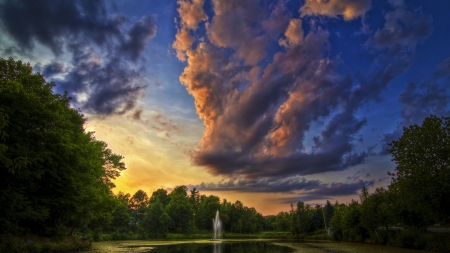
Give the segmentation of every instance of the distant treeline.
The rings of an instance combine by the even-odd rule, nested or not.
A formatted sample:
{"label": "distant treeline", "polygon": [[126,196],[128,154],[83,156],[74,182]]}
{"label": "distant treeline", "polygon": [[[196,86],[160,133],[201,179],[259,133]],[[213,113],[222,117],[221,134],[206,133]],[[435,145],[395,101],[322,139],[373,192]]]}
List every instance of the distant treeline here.
{"label": "distant treeline", "polygon": [[[132,195],[123,193],[113,195],[114,181],[125,168],[122,156],[114,153],[102,142],[84,129],[85,118],[79,111],[71,108],[67,94],[54,94],[52,90],[54,83],[46,83],[42,75],[33,73],[30,65],[11,59],[0,59],[0,235],[17,235],[29,233],[57,238],[61,238],[79,231],[84,232],[94,231],[94,236],[104,232],[113,232],[113,239],[126,239],[138,235],[142,238],[163,238],[170,232],[192,233],[212,231],[212,220],[219,209],[225,233],[256,233],[264,230],[289,231],[293,237],[307,237],[316,232],[330,230],[332,239],[338,240],[395,244],[416,248],[433,248],[425,232],[428,226],[436,223],[445,224],[450,223],[450,117],[440,118],[432,115],[424,120],[422,126],[414,125],[404,128],[404,133],[399,139],[390,143],[390,152],[397,166],[394,173],[390,173],[393,182],[386,188],[377,188],[371,195],[364,187],[359,201],[352,201],[349,205],[327,202],[325,206],[310,206],[301,201],[291,206],[291,210],[277,215],[264,217],[253,208],[244,206],[240,201],[232,203],[213,195],[202,195],[195,189],[190,190],[185,186],[178,186],[170,193],[163,189],[158,189],[149,196],[142,189]],[[440,236],[438,249],[450,249],[448,234]],[[403,229],[398,233],[395,226]]]}
{"label": "distant treeline", "polygon": [[[100,220],[97,226],[110,231],[131,231],[140,233],[148,237],[158,238],[159,237],[165,237],[168,232],[179,233],[197,233],[203,231],[212,231],[212,221],[215,217],[216,211],[219,211],[223,229],[228,232],[243,233],[257,233],[264,229],[266,219],[252,207],[246,207],[239,200],[234,203],[229,202],[225,199],[221,201],[219,197],[212,195],[208,196],[200,194],[195,188],[189,191],[186,186],[177,186],[169,195],[165,189],[159,189],[154,191],[150,197],[142,190],[137,191],[133,196],[119,192],[117,197],[121,202],[112,215],[105,220]],[[92,224],[94,228],[97,225]]]}

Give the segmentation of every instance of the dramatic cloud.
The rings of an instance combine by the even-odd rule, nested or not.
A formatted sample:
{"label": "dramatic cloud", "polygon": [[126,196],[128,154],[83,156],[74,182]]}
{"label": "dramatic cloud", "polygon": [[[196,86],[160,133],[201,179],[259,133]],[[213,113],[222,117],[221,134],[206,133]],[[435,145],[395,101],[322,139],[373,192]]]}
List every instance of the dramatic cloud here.
{"label": "dramatic cloud", "polygon": [[177,1],[179,8],[177,9],[180,16],[179,28],[177,34],[175,35],[176,39],[172,46],[176,50],[178,59],[182,61],[186,60],[185,52],[189,49],[194,41],[194,37],[190,33],[191,30],[195,31],[201,21],[206,21],[207,17],[203,9],[204,0],[179,0]]}
{"label": "dramatic cloud", "polygon": [[43,73],[46,78],[54,80],[57,84],[56,89],[60,92],[68,91],[73,98],[74,106],[95,114],[105,115],[116,114],[122,114],[134,108],[136,101],[143,93],[142,91],[146,86],[141,74],[142,70],[135,64],[131,64],[128,60],[137,61],[144,49],[149,39],[156,35],[156,28],[153,17],[144,16],[126,29],[127,20],[124,16],[110,14],[106,5],[103,1],[3,1],[0,5],[0,23],[23,50],[32,51],[38,43],[51,49],[58,58],[64,54],[72,57],[71,65],[62,66],[57,60],[43,68]]}
{"label": "dramatic cloud", "polygon": [[312,15],[323,15],[335,18],[339,16],[343,16],[345,20],[351,20],[360,16],[364,15],[370,8],[371,4],[371,0],[315,0],[306,0],[305,4],[300,8],[301,16]]}
{"label": "dramatic cloud", "polygon": [[319,188],[321,185],[320,181],[316,180],[307,180],[302,177],[289,177],[287,178],[264,178],[256,180],[246,181],[248,180],[233,180],[221,182],[217,184],[211,183],[202,183],[198,185],[190,185],[189,188],[196,188],[197,190],[210,191],[226,191],[249,192],[260,192],[283,193],[290,193],[301,190],[307,191]]}
{"label": "dramatic cloud", "polygon": [[147,16],[143,16],[140,20],[133,24],[127,33],[129,39],[123,43],[120,48],[123,53],[128,54],[130,58],[134,61],[136,61],[144,50],[149,39],[156,35],[156,27],[154,24],[154,18]]}
{"label": "dramatic cloud", "polygon": [[[343,63],[339,58],[330,56],[330,33],[313,24],[306,33],[302,27],[302,20],[294,17],[282,6],[286,3],[281,1],[269,6],[273,10],[265,11],[267,6],[258,1],[213,1],[213,13],[209,22],[205,22],[206,38],[196,38],[189,33],[190,38],[199,42],[189,41],[189,48],[184,49],[187,65],[179,79],[194,98],[197,112],[206,127],[199,149],[192,153],[193,164],[205,167],[212,175],[221,175],[254,183],[250,188],[258,188],[257,183],[269,177],[277,178],[303,176],[331,171],[340,171],[365,162],[368,156],[373,154],[373,146],[365,150],[356,150],[357,144],[365,141],[358,134],[362,128],[368,124],[367,119],[355,116],[358,110],[369,103],[381,101],[381,94],[396,77],[406,71],[413,64],[415,46],[431,33],[431,19],[419,11],[409,13],[403,5],[385,15],[384,28],[368,34],[366,46],[370,53],[378,54],[369,69],[364,75],[356,73],[357,80],[352,80],[351,75],[344,75],[341,70]],[[317,13],[313,11],[317,4],[325,6],[323,14],[331,16],[342,15],[348,20],[364,14],[370,7],[371,1],[307,1],[302,8],[302,15]],[[398,41],[384,41],[380,35],[393,29],[401,35]],[[275,42],[279,49],[272,51],[264,49],[274,47]],[[394,20],[401,20],[402,26],[398,27]],[[274,22],[274,17],[282,17],[279,23]],[[411,17],[417,18],[413,23]],[[385,53],[387,47],[391,52]]]}
{"label": "dramatic cloud", "polygon": [[211,23],[206,26],[208,34],[208,37],[212,44],[221,48],[233,48],[236,52],[238,58],[242,60],[247,64],[254,65],[266,56],[265,50],[268,40],[268,36],[264,34],[259,36],[259,31],[262,29],[260,21],[258,27],[254,27],[254,22],[260,20],[261,13],[259,3],[259,1],[253,0],[246,1],[234,0],[226,1],[214,0],[213,2],[215,14]]}
{"label": "dramatic cloud", "polygon": [[[375,180],[369,181],[365,181],[358,179],[351,183],[345,183],[339,182],[337,183],[325,184],[318,180],[308,180],[302,177],[287,177],[285,178],[263,178],[255,180],[236,180],[224,181],[217,184],[211,183],[202,183],[198,185],[189,185],[188,188],[195,188],[201,191],[225,191],[265,193],[295,193],[299,195],[294,202],[300,200],[323,199],[328,199],[339,196],[345,196],[357,194],[363,187],[368,187],[373,186]],[[291,202],[293,198],[287,198],[282,200],[285,202]]]}
{"label": "dramatic cloud", "polygon": [[203,9],[204,0],[178,0],[178,2],[177,2],[179,6],[178,11],[180,15],[182,25],[189,29],[195,30],[200,22],[202,21],[206,21],[207,17]]}
{"label": "dramatic cloud", "polygon": [[180,28],[175,36],[177,40],[173,43],[172,47],[176,50],[177,54],[177,58],[182,61],[186,61],[186,56],[185,52],[190,48],[194,41],[194,37],[190,35],[189,31],[187,28],[183,27],[181,28]]}
{"label": "dramatic cloud", "polygon": [[[329,171],[342,170],[365,161],[368,155],[366,151],[354,152],[355,135],[366,123],[366,119],[358,119],[352,115],[365,100],[369,101],[369,94],[359,94],[366,88],[352,89],[352,80],[338,73],[339,60],[326,57],[329,47],[329,32],[317,28],[304,36],[300,19],[290,19],[282,39],[287,46],[286,51],[279,51],[273,55],[273,61],[264,68],[254,65],[266,57],[263,49],[267,44],[266,35],[260,33],[268,28],[266,20],[272,20],[273,11],[267,17],[254,11],[260,7],[256,1],[229,1],[225,2],[214,2],[214,14],[211,23],[206,24],[209,41],[199,41],[197,47],[186,50],[187,65],[180,79],[194,99],[198,115],[203,118],[206,128],[199,151],[194,153],[193,161],[196,165],[205,166],[213,175],[242,176],[249,178],[256,178],[270,176],[306,175]],[[325,121],[322,133],[306,144],[305,138],[312,125]],[[261,20],[256,25],[254,20]],[[236,29],[229,29],[230,24]],[[261,44],[255,43],[257,39]]]}
{"label": "dramatic cloud", "polygon": [[49,47],[56,53],[62,53],[65,40],[76,38],[83,35],[99,44],[105,43],[110,36],[120,36],[121,32],[120,27],[125,21],[123,17],[108,18],[106,14],[106,8],[102,1],[72,1],[68,2],[60,1],[22,1],[2,1],[0,9],[1,22],[13,38],[19,43],[21,47],[32,49],[37,41]]}
{"label": "dramatic cloud", "polygon": [[140,84],[143,80],[138,71],[129,68],[128,63],[122,58],[110,56],[110,57],[101,59],[91,48],[86,45],[76,43],[69,46],[70,50],[73,54],[72,62],[73,66],[69,73],[62,79],[56,81],[58,91],[67,91],[75,95],[74,100],[75,105],[81,105],[83,109],[91,113],[104,115],[117,114],[123,114],[131,110],[135,107],[136,101],[142,94],[142,90],[147,86]]}
{"label": "dramatic cloud", "polygon": [[342,196],[355,195],[359,193],[363,187],[370,187],[374,185],[374,180],[370,181],[357,180],[353,183],[342,183],[340,182],[327,185],[322,185],[318,188],[304,193],[299,195],[301,196],[294,198],[283,198],[281,201],[284,203],[295,203],[299,201],[306,201],[322,199],[333,199],[336,197]]}

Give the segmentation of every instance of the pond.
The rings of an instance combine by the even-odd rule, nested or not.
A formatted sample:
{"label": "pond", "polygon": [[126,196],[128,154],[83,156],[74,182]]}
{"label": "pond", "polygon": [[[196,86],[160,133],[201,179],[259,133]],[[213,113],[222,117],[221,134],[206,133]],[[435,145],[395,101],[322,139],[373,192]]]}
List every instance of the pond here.
{"label": "pond", "polygon": [[284,246],[280,246],[271,244],[267,242],[241,242],[237,243],[223,242],[225,243],[207,244],[195,244],[173,245],[169,245],[159,246],[148,252],[155,253],[232,253],[260,253],[264,252],[279,253],[289,253],[294,252],[294,249]]}
{"label": "pond", "polygon": [[220,242],[216,243],[210,242],[206,242],[171,244],[162,245],[148,244],[144,242],[113,242],[97,243],[93,245],[93,252],[115,252],[158,253],[232,253],[260,253],[264,252],[277,253],[293,253],[295,250],[289,247],[285,246],[276,245],[269,242],[261,241],[239,242]]}
{"label": "pond", "polygon": [[346,253],[358,253],[362,252],[369,253],[417,253],[426,251],[420,251],[394,247],[366,244],[350,243],[326,241],[274,241],[268,240],[262,241],[258,240],[238,241],[228,241],[213,242],[206,240],[199,240],[195,241],[113,241],[93,243],[92,253],[116,253],[120,252],[143,253],[237,253],[315,253],[333,252]]}

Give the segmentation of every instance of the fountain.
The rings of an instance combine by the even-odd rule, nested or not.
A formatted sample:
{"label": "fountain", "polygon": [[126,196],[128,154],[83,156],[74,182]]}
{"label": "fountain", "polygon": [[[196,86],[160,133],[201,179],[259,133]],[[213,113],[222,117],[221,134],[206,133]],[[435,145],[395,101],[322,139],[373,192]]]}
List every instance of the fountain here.
{"label": "fountain", "polygon": [[222,234],[222,226],[221,221],[219,215],[219,211],[217,210],[215,217],[213,220],[213,226],[214,236],[212,240],[219,240],[221,238]]}

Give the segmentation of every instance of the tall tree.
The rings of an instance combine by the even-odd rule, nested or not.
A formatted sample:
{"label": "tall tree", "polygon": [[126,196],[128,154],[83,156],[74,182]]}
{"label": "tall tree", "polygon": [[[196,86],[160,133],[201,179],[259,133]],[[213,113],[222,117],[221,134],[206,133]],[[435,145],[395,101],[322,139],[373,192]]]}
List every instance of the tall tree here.
{"label": "tall tree", "polygon": [[292,204],[291,207],[292,207],[291,216],[291,230],[295,236],[303,236],[307,234],[310,230],[313,223],[312,215],[314,211],[313,210],[310,205],[306,204],[302,201],[298,201],[296,206],[294,209]]}
{"label": "tall tree", "polygon": [[78,111],[71,108],[69,104],[70,98],[65,94],[53,94],[54,83],[46,83],[42,75],[33,73],[30,65],[11,59],[7,60],[0,59],[0,207],[0,232],[12,232],[24,229],[40,233],[62,226],[76,227],[85,225],[94,219],[98,219],[113,211],[117,203],[111,193],[112,184],[110,180],[118,176],[125,167],[121,161],[123,157],[112,153],[104,142],[95,139],[92,133],[86,132],[83,127],[85,119]]}
{"label": "tall tree", "polygon": [[381,237],[379,232],[378,234],[378,227],[384,227],[388,233],[389,231],[389,226],[393,224],[396,215],[394,214],[396,209],[392,196],[390,192],[383,188],[377,188],[373,194],[369,195],[367,190],[364,186],[361,196],[361,223],[367,230],[371,232],[378,241],[385,243],[389,240],[389,233],[384,234],[384,232]]}
{"label": "tall tree", "polygon": [[180,230],[186,232],[191,225],[192,227],[194,217],[193,216],[194,212],[192,205],[189,200],[187,193],[188,189],[186,186],[178,186],[169,194],[170,200],[169,204],[165,208],[166,212],[173,221],[174,227],[173,227],[175,231]]}
{"label": "tall tree", "polygon": [[197,210],[198,206],[200,202],[200,196],[199,191],[195,188],[193,188],[190,192],[190,201],[193,206],[194,210]]}
{"label": "tall tree", "polygon": [[327,230],[330,226],[330,222],[332,218],[334,213],[334,208],[332,204],[327,200],[327,202],[323,210],[322,211],[322,215],[324,218],[326,224]]}
{"label": "tall tree", "polygon": [[148,196],[146,192],[142,190],[138,190],[130,199],[129,204],[130,208],[132,212],[132,222],[133,222],[135,226],[142,222],[144,218],[146,213],[149,200]]}
{"label": "tall tree", "polygon": [[166,190],[161,188],[153,192],[151,198],[150,196],[149,204],[154,204],[152,203],[160,202],[163,206],[163,207],[167,206],[170,201],[170,197],[168,195]]}
{"label": "tall tree", "polygon": [[196,215],[197,223],[199,228],[210,229],[212,229],[212,221],[215,217],[216,213],[220,208],[221,207],[220,202],[220,198],[216,196],[212,195],[208,196],[202,195],[200,199],[200,202],[197,214]]}
{"label": "tall tree", "polygon": [[391,174],[393,181],[389,189],[398,195],[398,200],[404,213],[404,221],[407,225],[424,227],[429,223],[450,221],[450,141],[450,117],[445,117],[441,118],[431,115],[424,120],[421,126],[413,125],[404,128],[403,135],[397,140],[390,143],[391,149],[388,150],[393,155],[393,160],[397,165],[394,173]]}
{"label": "tall tree", "polygon": [[173,226],[173,221],[169,216],[164,210],[163,204],[158,201],[150,204],[147,213],[143,222],[145,231],[148,233],[150,237],[166,237],[167,232],[168,232],[170,227]]}

